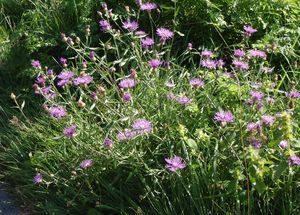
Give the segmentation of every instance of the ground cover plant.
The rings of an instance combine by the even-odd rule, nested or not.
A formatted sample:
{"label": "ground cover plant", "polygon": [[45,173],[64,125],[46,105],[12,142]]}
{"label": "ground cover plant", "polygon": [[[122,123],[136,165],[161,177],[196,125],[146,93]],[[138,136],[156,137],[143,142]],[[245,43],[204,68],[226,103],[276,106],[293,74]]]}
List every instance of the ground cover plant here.
{"label": "ground cover plant", "polygon": [[[159,12],[157,3],[137,1],[137,5],[124,8],[124,13],[115,13],[112,5],[104,3],[98,13],[98,28],[95,34],[87,24],[80,35],[61,33],[61,42],[67,50],[51,62],[35,59],[30,62],[35,76],[32,92],[41,99],[33,105],[41,110],[36,117],[28,117],[24,111],[25,103],[12,92],[11,99],[23,116],[11,119],[16,135],[5,137],[0,155],[4,178],[18,185],[19,193],[31,202],[36,213],[59,214],[275,214],[299,214],[299,169],[300,163],[298,118],[300,93],[297,84],[297,68],[292,65],[287,69],[283,67],[279,70],[272,60],[277,51],[271,48],[259,49],[255,44],[255,35],[260,33],[252,23],[242,23],[238,33],[242,40],[230,50],[199,48],[190,40],[181,54],[173,54],[174,43],[184,36],[177,28],[175,15],[173,22],[157,25],[154,18]],[[101,39],[95,45],[93,37],[96,33],[101,35]],[[139,18],[147,16],[147,20],[142,24]],[[56,66],[50,68],[48,64]]]}

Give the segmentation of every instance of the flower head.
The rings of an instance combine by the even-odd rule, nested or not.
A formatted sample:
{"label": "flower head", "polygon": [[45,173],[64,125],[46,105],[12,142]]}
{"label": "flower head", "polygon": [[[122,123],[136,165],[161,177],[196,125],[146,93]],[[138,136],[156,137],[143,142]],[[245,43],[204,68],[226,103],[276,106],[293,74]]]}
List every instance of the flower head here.
{"label": "flower head", "polygon": [[261,117],[262,123],[263,125],[267,125],[268,126],[274,124],[275,120],[275,117],[268,115],[264,115]]}
{"label": "flower head", "polygon": [[126,92],[125,92],[122,97],[122,98],[124,102],[128,102],[132,100],[132,97],[130,93]]}
{"label": "flower head", "polygon": [[60,58],[60,63],[63,65],[67,65],[67,59],[63,57]]}
{"label": "flower head", "polygon": [[185,161],[179,156],[175,156],[171,158],[165,158],[166,165],[165,167],[170,171],[174,172],[178,170],[178,169],[182,169],[186,167]]}
{"label": "flower head", "polygon": [[229,111],[220,111],[216,113],[214,117],[214,118],[216,121],[221,123],[225,125],[225,124],[230,123],[232,123],[234,121],[234,117],[232,113]]}
{"label": "flower head", "polygon": [[37,184],[42,183],[43,179],[43,176],[39,173],[37,173],[33,179],[34,184]]}
{"label": "flower head", "polygon": [[80,164],[80,166],[82,169],[86,169],[92,166],[93,165],[93,161],[90,159],[85,159],[87,160],[83,160]]}
{"label": "flower head", "polygon": [[250,37],[253,33],[257,32],[257,29],[255,29],[251,26],[249,25],[245,25],[244,28],[244,33],[246,37]]}
{"label": "flower head", "polygon": [[141,38],[142,47],[144,48],[148,48],[152,46],[153,44],[154,46],[154,40],[153,39],[149,37],[144,37],[146,38]]}
{"label": "flower head", "polygon": [[263,93],[259,91],[250,91],[250,95],[252,100],[255,101],[261,101],[264,96],[264,93]]}
{"label": "flower head", "polygon": [[210,59],[207,59],[203,60],[200,62],[203,67],[210,69],[216,69],[217,65],[217,62],[214,60]]}
{"label": "flower head", "polygon": [[159,67],[161,67],[159,66],[163,63],[159,60],[157,59],[150,59],[152,60],[148,61],[149,66],[154,69],[157,69]]}
{"label": "flower head", "polygon": [[189,82],[191,86],[196,88],[199,87],[203,87],[204,85],[204,81],[200,79],[196,78],[194,78],[189,81]]}
{"label": "flower head", "polygon": [[235,67],[236,68],[240,70],[248,70],[249,68],[249,67],[248,63],[242,61],[236,60],[235,59],[232,63]]}
{"label": "flower head", "polygon": [[123,28],[128,30],[130,31],[134,31],[139,27],[138,22],[134,21],[132,21],[128,20],[128,21],[123,22],[123,26],[122,26]]}
{"label": "flower head", "polygon": [[121,80],[119,84],[119,87],[122,88],[133,88],[136,84],[136,83],[135,79],[130,78],[126,78],[126,79]]}
{"label": "flower head", "polygon": [[59,119],[65,116],[66,116],[67,112],[66,112],[65,108],[64,108],[60,106],[53,106],[48,109],[50,116],[51,116],[55,118]]}
{"label": "flower head", "polygon": [[300,97],[300,92],[296,90],[292,90],[292,91],[286,93],[286,96],[294,99],[299,99]]}
{"label": "flower head", "polygon": [[72,77],[73,79],[74,73],[75,72],[67,71],[63,71],[56,77],[60,80],[57,83],[58,86],[61,87],[65,86],[66,85],[71,82]]}
{"label": "flower head", "polygon": [[261,148],[262,144],[263,143],[259,140],[255,138],[251,138],[249,141],[252,146],[256,149],[257,149]]}
{"label": "flower head", "polygon": [[45,76],[44,75],[40,75],[36,77],[35,83],[40,85],[44,85],[46,81]]}
{"label": "flower head", "polygon": [[111,29],[111,25],[110,24],[107,20],[103,19],[99,21],[100,29],[102,32],[106,32],[110,30]]}
{"label": "flower head", "polygon": [[247,131],[252,132],[257,132],[261,129],[261,125],[258,121],[258,123],[251,122],[247,124],[246,129]]}
{"label": "flower head", "polygon": [[73,82],[75,86],[82,85],[86,85],[90,84],[93,80],[93,77],[89,75],[85,74],[81,76],[80,76],[76,78],[75,78]]}
{"label": "flower head", "polygon": [[236,49],[235,51],[234,49],[234,56],[239,58],[244,56],[245,54],[245,52],[244,51],[240,49]]}
{"label": "flower head", "polygon": [[145,119],[139,119],[135,121],[132,125],[133,130],[138,134],[143,134],[152,132],[152,126],[151,122]]}
{"label": "flower head", "polygon": [[250,53],[250,56],[257,58],[261,58],[265,59],[267,55],[266,54],[264,51],[258,50],[250,50],[249,55]]}
{"label": "flower head", "polygon": [[282,140],[281,142],[280,140],[279,147],[283,149],[284,149],[288,147],[288,141],[286,140]]}
{"label": "flower head", "polygon": [[64,136],[69,137],[67,138],[71,138],[75,136],[77,126],[74,124],[69,127],[66,127],[63,132]]}
{"label": "flower head", "polygon": [[151,12],[151,10],[153,10],[157,9],[157,5],[155,3],[147,2],[148,3],[141,4],[140,7],[141,10],[144,11],[146,10],[147,12]]}
{"label": "flower head", "polygon": [[290,156],[288,159],[288,162],[290,166],[295,165],[300,166],[300,157],[293,155],[294,156]]}
{"label": "flower head", "polygon": [[201,56],[204,57],[208,58],[211,57],[212,57],[213,53],[211,50],[205,50],[201,52]]}
{"label": "flower head", "polygon": [[36,60],[32,60],[31,64],[33,68],[38,69],[42,68],[41,67],[40,61]]}
{"label": "flower head", "polygon": [[166,28],[158,28],[156,32],[159,37],[160,37],[160,41],[161,43],[165,43],[166,41],[167,40],[173,38],[174,34],[173,32]]}
{"label": "flower head", "polygon": [[111,139],[107,138],[105,138],[103,142],[103,145],[109,148],[111,148],[113,145],[113,141]]}
{"label": "flower head", "polygon": [[117,135],[117,139],[120,141],[129,140],[135,137],[137,134],[135,131],[126,131],[124,132],[119,132]]}
{"label": "flower head", "polygon": [[188,105],[192,103],[192,99],[189,98],[185,96],[181,96],[181,97],[176,98],[176,100],[179,104]]}

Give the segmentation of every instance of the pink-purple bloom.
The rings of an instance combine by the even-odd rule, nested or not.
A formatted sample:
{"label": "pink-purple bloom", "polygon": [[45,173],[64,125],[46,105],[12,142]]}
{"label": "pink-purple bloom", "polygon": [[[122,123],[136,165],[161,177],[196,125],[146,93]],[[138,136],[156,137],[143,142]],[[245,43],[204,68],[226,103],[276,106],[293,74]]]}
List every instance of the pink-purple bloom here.
{"label": "pink-purple bloom", "polygon": [[39,173],[37,173],[33,179],[34,184],[37,184],[42,183],[43,179],[43,176]]}
{"label": "pink-purple bloom", "polygon": [[89,57],[91,61],[95,61],[96,59],[95,55],[96,57],[96,53],[93,51],[92,50],[89,54]]}
{"label": "pink-purple bloom", "polygon": [[40,85],[44,85],[46,81],[46,79],[44,75],[40,75],[36,77],[35,83]]}
{"label": "pink-purple bloom", "polygon": [[40,61],[36,60],[32,60],[31,64],[33,68],[38,69],[42,68],[41,67],[41,65]]}
{"label": "pink-purple bloom", "polygon": [[264,96],[264,93],[263,93],[259,91],[250,91],[250,94],[252,101],[256,102],[257,101],[261,101]]}
{"label": "pink-purple bloom", "polygon": [[149,37],[144,37],[146,38],[141,38],[141,43],[143,48],[148,48],[152,46],[153,44],[154,46],[154,40],[153,39]]}
{"label": "pink-purple bloom", "polygon": [[117,135],[117,139],[120,141],[129,140],[133,138],[137,135],[135,131],[128,131],[122,132],[120,131]]}
{"label": "pink-purple bloom", "polygon": [[82,169],[86,169],[92,166],[93,165],[93,161],[90,159],[85,159],[87,160],[83,160],[80,164],[80,166]]}
{"label": "pink-purple bloom", "polygon": [[134,31],[139,28],[138,22],[134,21],[132,21],[128,20],[128,21],[123,22],[123,26],[122,26],[123,28],[128,30],[130,31]]}
{"label": "pink-purple bloom", "polygon": [[99,21],[100,29],[102,32],[106,32],[110,30],[111,29],[111,25],[110,24],[107,20],[103,19]]}
{"label": "pink-purple bloom", "polygon": [[188,105],[192,103],[192,99],[189,98],[185,96],[181,96],[181,97],[176,98],[176,100],[179,104]]}
{"label": "pink-purple bloom", "polygon": [[135,79],[130,78],[126,78],[126,79],[121,80],[119,84],[119,87],[122,88],[126,89],[127,88],[133,88],[136,84],[136,83]]}
{"label": "pink-purple bloom", "polygon": [[60,58],[60,63],[65,66],[66,64],[67,66],[67,59],[63,57]]}
{"label": "pink-purple bloom", "polygon": [[267,55],[266,54],[264,51],[258,50],[250,50],[249,55],[250,53],[250,56],[257,58],[261,58],[265,59]]}
{"label": "pink-purple bloom", "polygon": [[160,38],[160,42],[163,43],[164,43],[169,39],[173,38],[174,34],[173,32],[166,28],[160,27],[162,28],[158,28],[156,32],[157,34]]}
{"label": "pink-purple bloom", "polygon": [[255,29],[251,26],[249,25],[245,25],[244,28],[244,33],[246,37],[250,37],[253,33],[257,32],[257,29]]}
{"label": "pink-purple bloom", "polygon": [[56,77],[60,80],[57,83],[58,86],[61,87],[65,86],[66,85],[71,82],[72,77],[73,79],[74,73],[75,72],[67,71],[63,71]]}
{"label": "pink-purple bloom", "polygon": [[248,63],[242,61],[236,60],[235,59],[232,63],[235,67],[236,68],[240,70],[248,70],[249,68],[249,67]]}
{"label": "pink-purple bloom", "polygon": [[245,54],[245,52],[244,51],[240,49],[236,49],[235,51],[234,49],[234,56],[239,58],[244,56]]}
{"label": "pink-purple bloom", "polygon": [[186,167],[185,161],[179,156],[175,156],[170,158],[165,158],[166,166],[165,166],[169,171],[174,172],[180,169],[182,169]]}
{"label": "pink-purple bloom", "polygon": [[145,119],[139,119],[135,121],[132,125],[133,131],[134,131],[138,134],[143,134],[152,132],[152,126],[151,122]]}
{"label": "pink-purple bloom", "polygon": [[122,98],[124,102],[128,102],[132,100],[132,97],[130,93],[126,92],[125,92],[122,97]]}
{"label": "pink-purple bloom", "polygon": [[201,52],[201,56],[207,58],[212,57],[213,53],[211,50],[205,50]]}
{"label": "pink-purple bloom", "polygon": [[200,79],[196,78],[192,78],[189,82],[191,86],[196,88],[199,87],[203,87],[204,85],[204,81]]}
{"label": "pink-purple bloom", "polygon": [[220,111],[216,113],[214,117],[214,121],[215,119],[216,121],[221,123],[225,125],[225,124],[230,123],[232,123],[234,121],[234,117],[232,113],[229,111]]}
{"label": "pink-purple bloom", "polygon": [[262,144],[263,143],[259,140],[255,138],[250,138],[249,141],[252,146],[256,149],[257,149],[261,148]]}
{"label": "pink-purple bloom", "polygon": [[147,10],[145,11],[150,12],[152,11],[150,10],[154,10],[157,9],[157,5],[155,3],[147,2],[148,3],[144,3],[140,5],[140,9],[143,11]]}
{"label": "pink-purple bloom", "polygon": [[74,124],[69,127],[66,127],[63,132],[64,136],[68,137],[69,138],[73,138],[75,135],[77,126]]}
{"label": "pink-purple bloom", "polygon": [[75,78],[73,82],[75,86],[82,85],[86,85],[90,84],[93,80],[93,77],[87,74],[83,74],[83,75],[76,78]]}
{"label": "pink-purple bloom", "polygon": [[159,66],[160,68],[160,66],[162,62],[160,60],[156,59],[150,59],[152,60],[148,61],[150,67],[154,69],[157,69]]}
{"label": "pink-purple bloom", "polygon": [[171,92],[166,95],[167,99],[171,100],[175,100],[176,98],[176,96]]}
{"label": "pink-purple bloom", "polygon": [[292,91],[286,93],[286,96],[294,99],[299,99],[300,97],[300,92],[296,90],[292,90]]}
{"label": "pink-purple bloom", "polygon": [[275,120],[275,117],[268,115],[263,115],[262,117],[261,115],[262,124],[265,125],[269,126],[274,124]]}
{"label": "pink-purple bloom", "polygon": [[286,140],[282,140],[281,142],[280,140],[279,147],[283,149],[284,149],[288,147],[288,141]]}
{"label": "pink-purple bloom", "polygon": [[113,141],[111,139],[107,138],[105,138],[103,142],[103,145],[109,148],[111,148],[113,145]]}
{"label": "pink-purple bloom", "polygon": [[200,62],[203,67],[210,69],[216,69],[217,64],[215,60],[209,59],[204,59],[206,60],[201,60],[201,62]]}
{"label": "pink-purple bloom", "polygon": [[298,156],[294,155],[293,156],[289,156],[288,161],[288,162],[290,166],[295,165],[300,166],[300,158]]}
{"label": "pink-purple bloom", "polygon": [[48,109],[50,116],[54,117],[55,118],[59,119],[67,115],[67,113],[64,107],[60,106],[53,106]]}

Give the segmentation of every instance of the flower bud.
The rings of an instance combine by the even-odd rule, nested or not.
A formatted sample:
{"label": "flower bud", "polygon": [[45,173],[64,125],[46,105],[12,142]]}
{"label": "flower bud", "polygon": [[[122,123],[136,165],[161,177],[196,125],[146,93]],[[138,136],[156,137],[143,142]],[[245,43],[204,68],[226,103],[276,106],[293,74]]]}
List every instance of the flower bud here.
{"label": "flower bud", "polygon": [[10,94],[10,98],[14,100],[16,99],[16,97],[14,93],[13,92]]}
{"label": "flower bud", "polygon": [[87,105],[81,100],[80,99],[77,103],[77,105],[79,108],[83,108]]}

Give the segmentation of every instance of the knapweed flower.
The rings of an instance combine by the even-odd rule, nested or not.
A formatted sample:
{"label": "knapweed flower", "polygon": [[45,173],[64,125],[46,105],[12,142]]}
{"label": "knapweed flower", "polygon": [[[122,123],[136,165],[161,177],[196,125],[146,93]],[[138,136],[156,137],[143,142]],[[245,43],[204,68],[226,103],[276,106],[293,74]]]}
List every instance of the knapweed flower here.
{"label": "knapweed flower", "polygon": [[123,22],[123,26],[122,26],[123,28],[128,30],[130,31],[134,31],[139,27],[138,22],[134,21],[132,21],[128,20],[128,21]]}
{"label": "knapweed flower", "polygon": [[64,136],[69,138],[73,138],[75,135],[77,126],[74,124],[69,127],[66,127],[63,132]]}
{"label": "knapweed flower", "polygon": [[130,78],[126,78],[126,79],[121,80],[119,84],[119,87],[122,88],[126,89],[127,88],[133,88],[136,84],[136,83],[135,79]]}
{"label": "knapweed flower", "polygon": [[275,117],[268,115],[263,115],[262,117],[261,115],[261,120],[263,125],[267,125],[268,126],[274,124],[275,120]]}
{"label": "knapweed flower", "polygon": [[140,30],[139,31],[135,31],[134,34],[138,36],[146,36],[147,35],[144,31]]}
{"label": "knapweed flower", "polygon": [[261,124],[259,122],[255,123],[253,122],[251,122],[247,124],[246,129],[247,131],[252,132],[257,132],[261,130]]}
{"label": "knapweed flower", "polygon": [[154,40],[152,38],[148,37],[144,38],[141,38],[141,43],[143,48],[148,48],[152,46],[153,44],[154,46]]}
{"label": "knapweed flower", "polygon": [[200,62],[203,67],[210,69],[216,69],[217,64],[215,60],[209,59],[204,59],[206,60],[201,60],[201,62]]}
{"label": "knapweed flower", "polygon": [[264,96],[264,93],[263,93],[259,91],[250,91],[250,94],[252,101],[256,102],[257,101],[261,101]]}
{"label": "knapweed flower", "polygon": [[98,96],[96,91],[91,92],[91,95],[90,96],[93,101],[97,101],[98,100]]}
{"label": "knapweed flower", "polygon": [[47,70],[47,74],[50,78],[51,77],[54,75],[53,69],[49,69]]}
{"label": "knapweed flower", "polygon": [[174,34],[173,32],[166,28],[158,28],[156,32],[157,34],[160,38],[160,42],[163,43],[164,43],[169,39],[173,38]]}
{"label": "knapweed flower", "polygon": [[289,156],[288,161],[288,162],[290,166],[295,165],[300,166],[300,158],[298,156],[292,155],[294,156]]}
{"label": "knapweed flower", "polygon": [[37,173],[33,179],[34,184],[37,184],[42,183],[43,179],[43,176],[39,173]]}
{"label": "knapweed flower", "polygon": [[111,29],[111,25],[110,24],[107,20],[103,19],[99,21],[100,30],[103,32],[106,32],[110,30]]}
{"label": "knapweed flower", "polygon": [[288,147],[288,141],[286,140],[282,140],[281,142],[280,140],[279,147],[282,149],[284,149]]}
{"label": "knapweed flower", "polygon": [[171,100],[175,100],[176,98],[176,96],[171,92],[166,95],[167,99]]}
{"label": "knapweed flower", "polygon": [[225,62],[221,59],[220,59],[216,61],[216,67],[219,68],[223,68],[225,64]]}
{"label": "knapweed flower", "polygon": [[37,69],[41,69],[41,65],[40,61],[36,60],[32,60],[31,64],[33,68]]}
{"label": "knapweed flower", "polygon": [[66,112],[65,108],[64,108],[60,106],[53,106],[48,109],[50,116],[51,116],[55,118],[59,119],[65,116],[66,116],[67,112]]}
{"label": "knapweed flower", "polygon": [[144,3],[140,5],[140,10],[145,11],[146,9],[147,12],[151,12],[151,10],[153,10],[157,9],[157,5],[155,3],[147,2],[148,3]]}
{"label": "knapweed flower", "polygon": [[118,140],[120,141],[129,140],[135,137],[137,134],[135,131],[126,131],[124,132],[118,132],[117,137]]}
{"label": "knapweed flower", "polygon": [[130,93],[126,92],[125,92],[122,97],[122,98],[124,102],[128,102],[132,100],[132,97]]}
{"label": "knapweed flower", "polygon": [[204,85],[204,81],[200,79],[196,78],[194,78],[189,81],[189,82],[191,86],[195,88],[199,87],[203,87]]}
{"label": "knapweed flower", "polygon": [[93,80],[93,77],[89,75],[85,74],[81,76],[80,76],[76,78],[75,78],[73,82],[75,86],[82,85],[86,85],[90,84]]}
{"label": "knapweed flower", "polygon": [[235,59],[232,63],[235,67],[236,68],[240,70],[248,70],[249,68],[249,67],[248,63],[242,61],[236,60]]}
{"label": "knapweed flower", "polygon": [[186,167],[185,161],[179,156],[175,156],[171,158],[165,158],[166,165],[165,167],[170,171],[174,172],[178,170],[178,169],[182,169]]}
{"label": "knapweed flower", "polygon": [[222,123],[222,125],[226,125],[228,123],[232,123],[234,121],[234,117],[232,113],[229,111],[220,111],[216,113],[214,117],[214,121],[215,120],[218,122]]}
{"label": "knapweed flower", "polygon": [[60,60],[60,62],[64,67],[67,66],[67,59],[63,57],[61,57]]}
{"label": "knapweed flower", "polygon": [[138,134],[140,134],[151,133],[152,131],[152,126],[151,122],[145,119],[139,119],[135,121],[134,122],[132,125],[133,130]]}
{"label": "knapweed flower", "polygon": [[103,145],[106,147],[111,148],[113,145],[113,141],[111,139],[107,138],[105,138],[103,142]]}
{"label": "knapweed flower", "polygon": [[257,29],[255,29],[251,26],[249,25],[245,25],[244,28],[244,33],[246,37],[250,37],[253,33],[257,32]]}
{"label": "knapweed flower", "polygon": [[160,60],[156,59],[150,59],[152,60],[148,61],[149,66],[153,69],[157,69],[159,66],[160,68],[160,66],[162,62]]}
{"label": "knapweed flower", "polygon": [[258,58],[262,58],[265,59],[267,55],[266,54],[264,51],[258,50],[250,50],[249,55],[252,57]]}
{"label": "knapweed flower", "polygon": [[93,165],[93,161],[90,159],[85,159],[87,160],[83,160],[80,164],[80,166],[82,169],[86,169],[92,166]]}
{"label": "knapweed flower", "polygon": [[261,148],[262,144],[263,143],[259,140],[255,138],[251,138],[250,137],[249,142],[255,149],[257,149]]}
{"label": "knapweed flower", "polygon": [[40,75],[36,77],[35,82],[35,83],[40,85],[44,85],[46,81],[46,79],[44,75]]}
{"label": "knapweed flower", "polygon": [[294,99],[299,99],[300,97],[300,92],[296,90],[292,90],[292,91],[286,93],[286,96]]}
{"label": "knapweed flower", "polygon": [[89,57],[91,61],[96,61],[96,53],[93,51],[92,50],[89,54]]}
{"label": "knapweed flower", "polygon": [[201,56],[207,58],[212,57],[213,53],[211,50],[205,50],[201,52]]}
{"label": "knapweed flower", "polygon": [[74,75],[74,72],[68,71],[63,71],[56,77],[60,80],[57,83],[58,86],[61,87],[62,87],[68,84],[68,82],[69,84]]}
{"label": "knapweed flower", "polygon": [[179,104],[188,105],[192,103],[192,99],[189,98],[185,96],[181,96],[181,97],[176,98],[176,100]]}
{"label": "knapweed flower", "polygon": [[239,58],[244,56],[245,54],[245,52],[244,51],[240,49],[236,49],[235,51],[234,49],[234,56]]}

